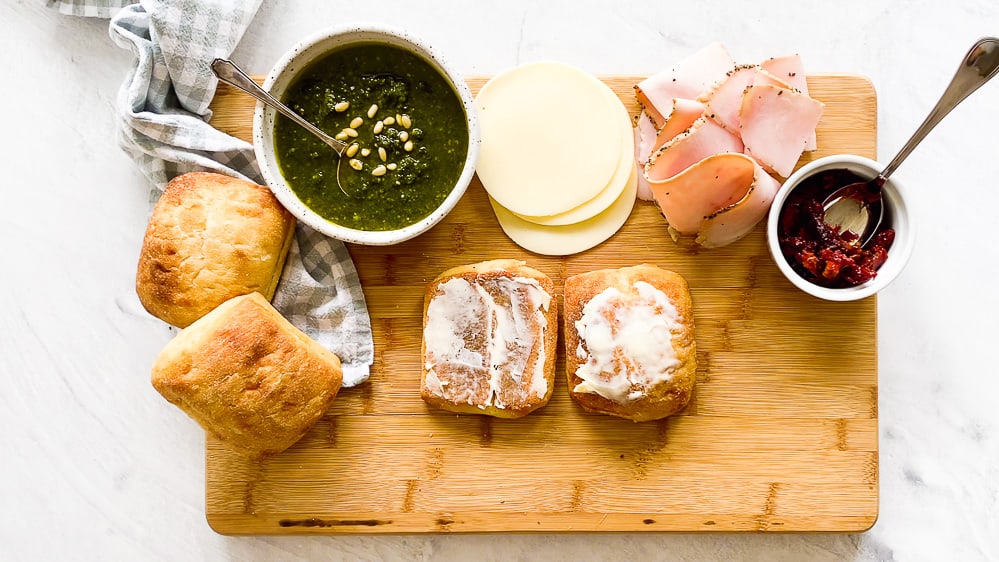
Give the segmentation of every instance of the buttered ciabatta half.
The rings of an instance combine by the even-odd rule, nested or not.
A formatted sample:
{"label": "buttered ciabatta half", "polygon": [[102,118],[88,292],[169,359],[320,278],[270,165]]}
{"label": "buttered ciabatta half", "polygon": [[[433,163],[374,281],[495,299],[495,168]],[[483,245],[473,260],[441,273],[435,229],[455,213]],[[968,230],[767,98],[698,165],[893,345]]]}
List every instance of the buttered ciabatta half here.
{"label": "buttered ciabatta half", "polygon": [[570,396],[586,410],[641,421],[661,419],[677,412],[686,406],[693,391],[696,369],[696,351],[691,297],[685,278],[673,272],[645,264],[630,267],[594,271],[566,278],[564,289],[565,329],[567,379]]}
{"label": "buttered ciabatta half", "polygon": [[554,287],[549,277],[517,260],[494,260],[448,269],[427,286],[424,305],[423,360],[420,396],[430,405],[453,412],[483,414],[505,418],[521,417],[547,404],[553,391],[557,333],[557,302],[553,299]]}

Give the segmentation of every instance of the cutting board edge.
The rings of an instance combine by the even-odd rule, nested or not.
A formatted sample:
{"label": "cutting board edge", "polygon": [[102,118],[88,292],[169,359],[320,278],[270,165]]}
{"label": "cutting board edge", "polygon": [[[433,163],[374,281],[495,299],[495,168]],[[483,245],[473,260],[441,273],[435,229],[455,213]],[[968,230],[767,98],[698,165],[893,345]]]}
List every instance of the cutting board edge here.
{"label": "cutting board edge", "polygon": [[[565,513],[477,513],[449,512],[445,513],[381,513],[367,517],[341,513],[292,514],[267,516],[244,514],[206,514],[206,520],[213,531],[224,536],[301,535],[421,535],[425,534],[544,533],[730,533],[734,532],[785,533],[813,532],[842,534],[865,533],[877,523],[879,514],[854,516],[778,517],[763,518],[736,514],[668,514],[660,513],[570,514],[573,518],[570,522]],[[502,523],[478,521],[482,515],[495,515]],[[589,520],[580,524],[580,515]],[[814,524],[820,517],[824,524]]]}
{"label": "cutting board edge", "polygon": [[[679,532],[692,531],[741,531],[788,532],[807,531],[830,532],[862,532],[871,528],[876,522],[880,513],[879,462],[875,468],[873,484],[873,513],[852,517],[824,517],[825,521],[844,521],[840,528],[818,525],[808,525],[808,520],[794,518],[803,522],[801,527],[786,524],[763,527],[741,524],[727,528],[706,528],[702,525],[685,526],[678,524],[665,530],[658,524],[638,523],[628,518],[633,526],[617,529],[609,529],[597,526],[587,528],[583,525],[534,524],[545,528],[538,529],[525,524],[517,528],[490,527],[478,520],[479,528],[467,528],[453,520],[449,524],[441,526],[440,516],[430,524],[411,525],[406,529],[387,529],[380,525],[370,525],[366,522],[350,531],[350,525],[335,527],[324,526],[323,521],[334,519],[337,514],[331,513],[324,517],[307,516],[299,519],[304,523],[281,525],[281,519],[276,516],[257,517],[251,514],[235,514],[223,511],[212,511],[213,504],[206,505],[206,517],[211,528],[220,534],[229,535],[268,534],[362,534],[385,533],[394,534],[506,532],[614,532],[669,531]],[[858,74],[819,73],[809,74],[809,78],[844,78],[865,89],[857,94],[872,97],[875,125],[868,133],[873,134],[876,147],[877,100],[874,86],[868,78]],[[642,79],[642,75],[601,75],[600,79]],[[535,518],[552,519],[552,513],[526,514]],[[647,515],[646,519],[663,518],[663,514],[627,514],[631,516]],[[485,80],[489,77],[469,75],[467,81]],[[873,374],[875,389],[877,385],[877,365],[875,348],[875,368]],[[511,516],[507,513],[493,513],[504,520]],[[880,446],[878,442],[874,447],[875,459]],[[601,514],[612,519],[619,514]],[[559,518],[576,514],[558,513]],[[721,527],[717,521],[709,527]],[[491,514],[480,511],[479,516]]]}

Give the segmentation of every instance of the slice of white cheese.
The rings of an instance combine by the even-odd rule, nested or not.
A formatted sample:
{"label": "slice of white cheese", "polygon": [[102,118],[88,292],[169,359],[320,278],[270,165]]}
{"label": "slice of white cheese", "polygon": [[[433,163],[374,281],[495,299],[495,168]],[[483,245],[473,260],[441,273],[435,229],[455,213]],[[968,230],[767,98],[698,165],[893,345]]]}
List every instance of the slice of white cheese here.
{"label": "slice of white cheese", "polygon": [[634,155],[635,142],[633,128],[628,112],[613,92],[608,90],[608,95],[612,97],[611,103],[616,103],[619,108],[619,118],[622,142],[619,156],[620,160],[616,171],[607,185],[597,196],[566,212],[555,215],[541,217],[531,216],[516,213],[520,218],[536,224],[552,226],[562,226],[577,223],[592,218],[607,209],[615,202],[626,187],[636,165]]}
{"label": "slice of white cheese", "polygon": [[530,251],[540,254],[557,256],[568,255],[584,251],[593,247],[608,239],[622,227],[629,217],[635,203],[637,188],[637,174],[633,165],[633,171],[624,190],[615,202],[603,212],[592,218],[578,223],[561,226],[545,226],[526,221],[503,207],[496,200],[489,198],[502,230],[517,244]]}
{"label": "slice of white cheese", "polygon": [[605,84],[593,76],[570,65],[554,62],[538,62],[519,66],[494,77],[483,86],[475,99],[481,128],[481,142],[476,171],[489,196],[514,213],[535,217],[543,217],[565,213],[596,197],[610,182],[620,165],[621,144],[620,123],[622,104]]}

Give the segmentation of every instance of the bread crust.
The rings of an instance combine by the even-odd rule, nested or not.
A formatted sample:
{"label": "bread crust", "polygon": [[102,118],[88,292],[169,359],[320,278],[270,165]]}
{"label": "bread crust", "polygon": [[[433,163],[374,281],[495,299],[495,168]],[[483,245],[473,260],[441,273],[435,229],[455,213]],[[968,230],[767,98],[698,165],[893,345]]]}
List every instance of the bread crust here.
{"label": "bread crust", "polygon": [[[678,274],[647,264],[617,269],[603,269],[566,278],[564,289],[566,372],[569,394],[584,410],[640,421],[661,419],[679,411],[686,406],[692,394],[696,377],[696,349],[692,301],[686,280]],[[634,284],[638,281],[645,281],[665,294],[676,309],[681,323],[680,328],[671,332],[671,342],[679,362],[668,381],[660,382],[643,391],[641,397],[618,402],[592,392],[577,392],[573,390],[584,380],[575,374],[583,361],[576,353],[581,339],[575,324],[583,317],[583,308],[589,301],[609,287],[613,287],[626,294],[635,294]]]}
{"label": "bread crust", "polygon": [[142,304],[149,313],[177,327],[184,328],[222,303],[238,295],[259,292],[269,299],[273,297],[294,233],[294,218],[277,200],[269,189],[240,179],[209,172],[192,172],[177,177],[168,183],[156,205],[147,225],[136,273],[136,291]]}
{"label": "bread crust", "polygon": [[258,292],[232,298],[182,331],[165,346],[155,361],[152,370],[152,384],[161,395],[186,413],[229,448],[250,456],[279,453],[294,444],[323,416],[338,393],[342,382],[342,370],[338,357],[293,326]]}
{"label": "bread crust", "polygon": [[[480,414],[503,418],[519,418],[547,404],[551,397],[554,387],[556,349],[558,334],[558,314],[553,282],[548,276],[518,260],[502,259],[455,267],[443,272],[426,286],[423,312],[424,336],[422,340],[422,355],[421,398],[431,406],[458,413]],[[470,283],[487,283],[503,277],[512,279],[518,277],[534,279],[550,298],[547,310],[542,309],[546,326],[540,338],[535,337],[535,342],[540,341],[543,347],[533,349],[523,376],[532,373],[540,351],[544,354],[543,373],[546,389],[542,397],[534,395],[518,396],[518,388],[510,376],[504,377],[504,386],[497,397],[504,407],[484,403],[486,398],[480,393],[471,403],[457,399],[454,395],[445,396],[428,386],[429,362],[426,333],[429,306],[438,293],[440,284],[456,278],[464,279]],[[444,366],[438,365],[434,376],[450,381],[452,385],[463,384],[463,374],[448,371]],[[473,337],[470,333],[465,337]]]}

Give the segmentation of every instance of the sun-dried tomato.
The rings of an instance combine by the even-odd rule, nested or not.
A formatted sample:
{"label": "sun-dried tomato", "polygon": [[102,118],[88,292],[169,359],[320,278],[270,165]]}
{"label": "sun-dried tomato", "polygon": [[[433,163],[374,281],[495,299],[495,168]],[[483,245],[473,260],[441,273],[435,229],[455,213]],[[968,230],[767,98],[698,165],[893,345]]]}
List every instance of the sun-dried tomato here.
{"label": "sun-dried tomato", "polygon": [[836,288],[855,286],[873,279],[886,260],[895,235],[888,221],[882,223],[879,230],[866,246],[860,247],[857,234],[825,224],[822,202],[839,187],[866,180],[845,168],[821,172],[804,181],[789,195],[782,208],[778,228],[778,239],[783,255],[794,270],[806,280],[825,287]]}

